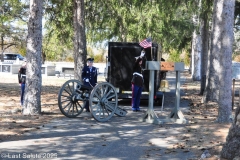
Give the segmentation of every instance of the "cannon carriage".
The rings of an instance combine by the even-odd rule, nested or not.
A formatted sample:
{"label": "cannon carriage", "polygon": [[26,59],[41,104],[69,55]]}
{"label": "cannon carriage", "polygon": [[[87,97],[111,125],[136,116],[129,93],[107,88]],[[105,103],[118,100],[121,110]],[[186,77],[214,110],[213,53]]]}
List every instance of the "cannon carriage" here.
{"label": "cannon carriage", "polygon": [[119,116],[125,116],[127,113],[127,111],[119,107],[118,106],[118,98],[117,93],[114,87],[114,86],[107,82],[100,83],[98,84],[94,87],[90,87],[82,84],[80,81],[76,80],[69,80],[64,83],[59,92],[58,97],[58,104],[59,108],[63,115],[70,118],[74,118],[81,114],[83,112],[84,108],[86,102],[89,101],[89,106],[90,112],[95,120],[102,122],[108,121],[111,117],[115,114]]}

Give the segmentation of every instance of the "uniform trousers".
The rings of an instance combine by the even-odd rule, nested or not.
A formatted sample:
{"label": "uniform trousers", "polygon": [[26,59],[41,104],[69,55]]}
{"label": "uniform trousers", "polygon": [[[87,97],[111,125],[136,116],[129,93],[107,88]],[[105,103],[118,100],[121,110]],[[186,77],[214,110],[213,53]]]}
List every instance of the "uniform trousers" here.
{"label": "uniform trousers", "polygon": [[[89,101],[86,101],[84,108],[86,109],[86,112],[90,112],[89,105]],[[84,85],[92,87],[88,82],[84,82]],[[89,94],[89,96],[90,96],[90,95]]]}
{"label": "uniform trousers", "polygon": [[21,100],[21,105],[23,105],[24,99],[25,85],[25,83],[22,83],[21,86],[21,95],[20,102]]}
{"label": "uniform trousers", "polygon": [[140,100],[142,92],[142,90],[143,88],[136,85],[132,84],[132,110],[135,111],[140,111],[139,104],[140,106]]}

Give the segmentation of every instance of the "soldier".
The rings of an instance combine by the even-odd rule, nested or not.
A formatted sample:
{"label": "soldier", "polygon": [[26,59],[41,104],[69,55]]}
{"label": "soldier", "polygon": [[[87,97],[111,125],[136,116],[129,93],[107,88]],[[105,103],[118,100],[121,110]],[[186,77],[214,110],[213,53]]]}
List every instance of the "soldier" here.
{"label": "soldier", "polygon": [[21,106],[23,106],[24,98],[25,85],[26,79],[26,62],[25,60],[19,70],[18,75],[18,80],[21,87],[21,94],[20,98],[21,96],[20,100]]}
{"label": "soldier", "polygon": [[144,82],[143,76],[142,71],[143,73],[142,64],[142,60],[145,54],[145,51],[143,50],[142,49],[141,54],[139,57],[135,57],[137,58],[134,65],[133,70],[132,88],[132,111],[137,112],[135,111],[140,111],[139,104],[140,106],[140,100],[143,88]]}
{"label": "soldier", "polygon": [[[93,64],[94,58],[88,58],[87,61],[87,66],[84,67],[82,71],[82,78],[84,85],[90,86],[93,87],[97,84],[97,68],[92,66],[94,65]],[[85,106],[86,112],[90,112],[89,107],[89,102],[87,101]]]}

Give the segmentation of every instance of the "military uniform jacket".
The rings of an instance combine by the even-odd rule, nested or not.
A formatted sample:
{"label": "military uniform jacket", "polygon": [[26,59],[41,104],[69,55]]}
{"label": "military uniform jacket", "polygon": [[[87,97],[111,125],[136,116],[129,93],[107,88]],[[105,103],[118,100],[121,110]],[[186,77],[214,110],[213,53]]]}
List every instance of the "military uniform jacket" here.
{"label": "military uniform jacket", "polygon": [[25,84],[26,80],[26,68],[25,67],[21,67],[19,70],[18,75],[18,79],[19,83],[24,84]]}
{"label": "military uniform jacket", "polygon": [[82,71],[82,79],[84,83],[84,85],[86,85],[90,86],[88,82],[85,82],[86,79],[89,79],[90,84],[93,86],[95,86],[97,82],[97,68],[95,67],[91,67],[91,70],[89,66],[85,66]]}
{"label": "military uniform jacket", "polygon": [[136,85],[140,87],[143,87],[144,80],[143,77],[143,73],[142,75],[143,71],[142,68],[139,64],[139,62],[143,59],[139,58],[135,61],[135,63],[133,69],[133,73],[132,84]]}

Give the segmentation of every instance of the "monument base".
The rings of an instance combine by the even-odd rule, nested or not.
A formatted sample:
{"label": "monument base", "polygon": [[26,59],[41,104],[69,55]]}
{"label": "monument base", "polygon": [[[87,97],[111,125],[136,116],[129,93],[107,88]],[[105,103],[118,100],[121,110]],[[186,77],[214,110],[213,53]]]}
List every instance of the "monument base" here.
{"label": "monument base", "polygon": [[163,121],[160,120],[155,113],[153,109],[148,109],[145,114],[140,120],[139,118],[140,121],[154,124],[163,124]]}
{"label": "monument base", "polygon": [[161,119],[161,121],[165,122],[163,123],[172,122],[180,124],[187,124],[188,122],[184,117],[183,113],[179,110],[175,108],[171,111],[171,112],[169,116],[170,117],[164,118],[166,119]]}

